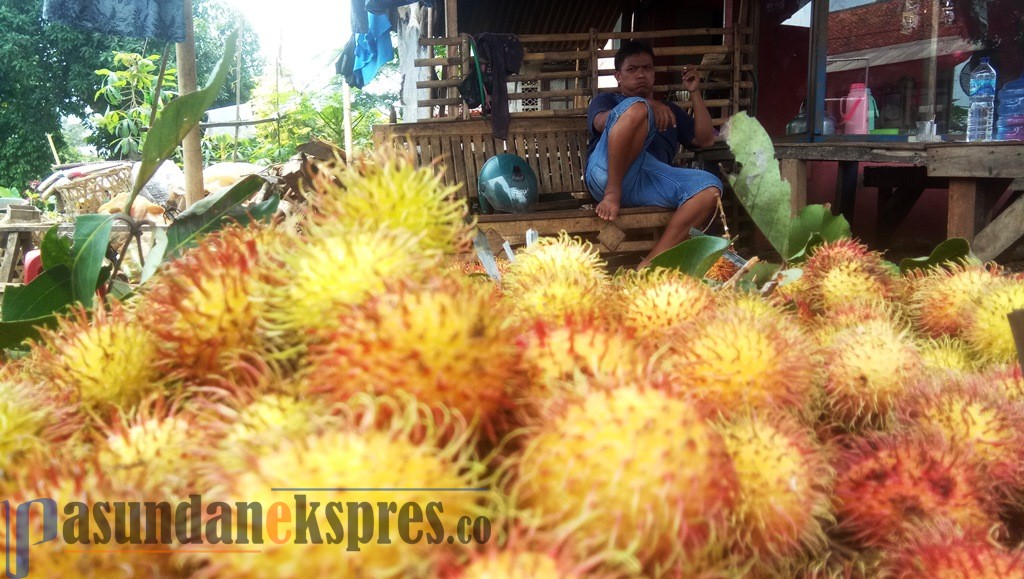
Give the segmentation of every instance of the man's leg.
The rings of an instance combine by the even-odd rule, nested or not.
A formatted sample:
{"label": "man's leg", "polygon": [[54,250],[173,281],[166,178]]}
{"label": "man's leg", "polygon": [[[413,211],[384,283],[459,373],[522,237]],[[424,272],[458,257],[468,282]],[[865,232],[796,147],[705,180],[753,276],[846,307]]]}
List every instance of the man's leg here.
{"label": "man's leg", "polygon": [[649,266],[652,259],[659,254],[677,245],[688,238],[691,227],[706,225],[717,207],[717,199],[720,192],[717,187],[707,187],[696,194],[678,207],[666,227],[664,232],[651,251],[639,264],[637,268],[643,268]]}
{"label": "man's leg", "polygon": [[638,102],[628,107],[619,117],[608,133],[608,177],[603,198],[596,208],[597,215],[603,219],[611,221],[616,219],[621,205],[622,191],[622,183],[627,171],[643,150],[648,136],[649,118],[648,105]]}

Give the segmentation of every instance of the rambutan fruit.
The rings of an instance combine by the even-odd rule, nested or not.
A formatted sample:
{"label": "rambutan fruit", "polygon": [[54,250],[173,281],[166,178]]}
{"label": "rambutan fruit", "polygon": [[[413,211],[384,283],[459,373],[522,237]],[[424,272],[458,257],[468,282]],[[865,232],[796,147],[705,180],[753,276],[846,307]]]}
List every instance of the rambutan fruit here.
{"label": "rambutan fruit", "polygon": [[906,409],[907,418],[921,429],[932,430],[946,439],[952,448],[965,451],[966,460],[977,467],[991,483],[999,498],[1015,502],[1021,495],[1020,484],[1024,477],[1024,433],[1019,432],[1019,425],[1024,422],[1024,406],[1007,402],[990,389],[975,385],[966,385],[952,388],[946,385],[934,385],[930,391],[923,389],[913,396]]}
{"label": "rambutan fruit", "polygon": [[136,493],[151,500],[182,499],[191,493],[200,491],[194,481],[194,459],[199,449],[199,440],[194,431],[194,420],[190,414],[178,410],[173,402],[168,406],[162,400],[147,400],[131,411],[122,414],[116,422],[105,427],[96,444],[97,462],[115,491]]}
{"label": "rambutan fruit", "polygon": [[961,339],[946,335],[936,339],[926,339],[916,342],[925,369],[936,373],[960,375],[974,371],[978,365],[973,354]]}
{"label": "rambutan fruit", "polygon": [[699,572],[719,562],[715,555],[725,549],[720,535],[736,494],[735,474],[721,437],[690,403],[639,383],[625,383],[611,390],[593,390],[579,400],[547,407],[551,418],[532,427],[523,451],[510,462],[509,494],[525,525],[551,537],[549,543],[556,544],[571,536],[566,545],[576,560],[604,559],[636,562],[650,575]]}
{"label": "rambutan fruit", "polygon": [[883,263],[880,254],[870,251],[862,243],[849,239],[842,239],[818,246],[803,267],[803,275],[806,279],[808,297],[815,311],[828,311],[836,307],[853,303],[861,303],[891,298],[893,290],[893,276]]}
{"label": "rambutan fruit", "polygon": [[839,532],[863,547],[884,547],[898,544],[914,529],[947,521],[967,531],[984,533],[998,525],[995,507],[979,473],[960,451],[954,449],[941,437],[915,435],[901,436],[890,435],[860,438],[839,462],[834,492]]}
{"label": "rambutan fruit", "polygon": [[455,253],[469,248],[474,224],[466,221],[468,207],[465,199],[457,197],[457,187],[444,187],[442,176],[435,166],[418,168],[411,152],[385,147],[351,160],[347,165],[335,162],[320,165],[323,171],[314,184],[317,194],[313,204],[320,215],[315,217],[309,232],[312,237],[335,237],[348,231],[367,227],[406,231],[416,237],[422,250],[445,253]]}
{"label": "rambutan fruit", "polygon": [[204,239],[200,245],[172,263],[149,285],[139,309],[146,318],[146,324],[157,337],[163,366],[169,372],[193,382],[202,382],[215,379],[228,382],[237,382],[243,375],[232,370],[246,357],[256,355],[260,348],[260,324],[265,315],[266,302],[259,298],[260,270],[259,265],[261,249],[257,242],[261,234],[253,228],[230,227]]}
{"label": "rambutan fruit", "polygon": [[659,365],[671,379],[675,391],[696,397],[713,412],[729,417],[739,412],[784,407],[799,415],[807,413],[817,382],[816,349],[797,325],[790,320],[780,317],[760,316],[741,309],[723,309],[697,323],[679,327],[666,335],[667,350]]}
{"label": "rambutan fruit", "polygon": [[959,265],[946,268],[932,268],[927,274],[916,277],[910,283],[911,290],[908,302],[908,309],[915,326],[921,333],[934,338],[945,336],[960,336],[965,329],[966,315],[973,301],[980,297],[1000,281],[998,271],[981,265]]}
{"label": "rambutan fruit", "polygon": [[387,396],[410,395],[431,409],[456,411],[468,421],[476,420],[495,440],[501,427],[497,420],[500,412],[507,404],[509,390],[517,387],[523,380],[522,356],[510,332],[509,321],[494,290],[462,279],[439,277],[423,285],[399,284],[336,317],[333,330],[325,334],[323,341],[310,347],[304,381],[306,391],[342,403],[360,392]]}
{"label": "rambutan fruit", "polygon": [[1011,551],[978,533],[966,534],[950,525],[939,525],[937,529],[929,529],[913,534],[908,541],[887,553],[885,559],[884,576],[896,579],[914,579],[921,578],[950,579],[968,578],[973,579],[1004,579],[1014,577],[1024,577],[1024,553],[1018,549]]}
{"label": "rambutan fruit", "polygon": [[22,458],[28,453],[44,450],[56,441],[71,433],[64,430],[72,424],[62,424],[74,409],[61,407],[66,403],[58,399],[55,394],[18,381],[15,377],[6,372],[0,372],[0,479],[9,476],[15,471]]}
{"label": "rambutan fruit", "polygon": [[[8,525],[0,525],[0,542],[12,554],[9,565],[15,565],[15,539],[23,530],[18,528],[22,521],[15,514],[15,507],[40,498],[52,499],[56,504],[56,537],[44,537],[42,508],[34,507],[28,520],[28,576],[49,578],[66,577],[173,577],[183,574],[173,564],[168,544],[142,544],[148,533],[158,540],[164,539],[160,530],[147,527],[146,517],[134,515],[128,508],[117,509],[117,502],[141,500],[137,495],[115,492],[100,472],[92,464],[73,460],[59,463],[45,462],[34,463],[18,474],[17,479],[0,482],[0,492],[11,505]],[[108,504],[106,513],[94,515],[101,510],[95,507],[100,501]],[[19,571],[24,571],[26,562],[18,556],[17,564]],[[94,522],[101,516],[105,519],[106,527]],[[7,570],[13,577],[13,566]],[[158,548],[169,552],[155,552]]]}
{"label": "rambutan fruit", "polygon": [[120,305],[115,303],[108,312],[100,307],[89,313],[82,309],[76,310],[60,320],[58,330],[42,332],[42,341],[33,346],[30,376],[30,381],[43,380],[58,390],[67,392],[86,409],[104,410],[114,407],[128,408],[149,394],[162,392],[166,386],[166,380],[155,361],[159,359],[156,336]]}
{"label": "rambutan fruit", "polygon": [[756,561],[756,566],[767,569],[805,549],[813,550],[822,547],[826,541],[822,524],[831,520],[830,487],[833,474],[824,453],[813,432],[802,427],[790,417],[778,416],[770,420],[748,416],[720,425],[719,429],[736,472],[739,490],[728,532],[734,542],[734,548],[744,559]]}
{"label": "rambutan fruit", "polygon": [[566,569],[566,565],[550,554],[537,551],[515,550],[500,550],[477,557],[467,565],[447,575],[452,579],[569,579],[585,576]]}
{"label": "rambutan fruit", "polygon": [[[473,546],[446,538],[455,536],[461,519],[493,518],[492,500],[496,498],[485,475],[485,468],[472,456],[472,441],[461,434],[445,442],[433,435],[422,435],[424,424],[394,424],[385,431],[353,421],[338,429],[303,438],[282,438],[276,447],[260,454],[245,452],[252,467],[245,473],[225,473],[225,481],[211,492],[216,499],[231,502],[242,500],[267,506],[283,501],[307,504],[319,503],[320,509],[295,512],[297,517],[308,515],[307,532],[291,528],[298,534],[280,544],[268,539],[263,545],[261,555],[221,554],[206,557],[209,564],[198,573],[206,576],[345,577],[386,577],[431,576],[436,565]],[[373,534],[364,541],[356,541],[364,525],[372,525]],[[250,520],[245,528],[235,521],[236,531],[246,530],[251,538],[257,531]],[[323,489],[307,491],[275,492],[282,488]],[[398,505],[399,512],[384,509],[390,503]],[[337,540],[342,545],[318,544]],[[389,536],[389,545],[377,540]],[[418,542],[401,539],[418,536]],[[461,489],[448,492],[431,489]]]}
{"label": "rambutan fruit", "polygon": [[891,303],[880,300],[869,301],[838,306],[827,312],[803,318],[809,331],[813,333],[815,340],[824,347],[830,345],[838,334],[847,329],[870,322],[887,323],[898,331],[910,332],[911,328],[909,323]]}
{"label": "rambutan fruit", "polygon": [[563,232],[560,236],[542,238],[530,246],[520,250],[502,282],[505,297],[519,317],[526,320],[545,320],[558,323],[569,317],[581,319],[605,319],[610,306],[610,284],[605,262],[600,257],[593,245],[578,238],[571,238]]}
{"label": "rambutan fruit", "polygon": [[622,321],[643,339],[658,341],[669,329],[694,320],[705,317],[714,311],[715,301],[713,292],[701,281],[674,269],[658,268],[648,268],[641,271],[630,271],[616,277],[618,296],[622,309]]}
{"label": "rambutan fruit", "polygon": [[577,377],[615,376],[640,375],[650,356],[647,348],[635,339],[633,332],[627,328],[617,328],[599,324],[591,320],[570,320],[560,324],[543,321],[537,321],[518,338],[529,377],[523,390],[511,393],[513,400],[520,404],[537,404],[549,399],[561,383],[572,380]]}
{"label": "rambutan fruit", "polygon": [[987,384],[1000,396],[1011,402],[1024,402],[1024,376],[1018,363],[999,365],[991,368],[979,375],[979,379],[982,383]]}
{"label": "rambutan fruit", "polygon": [[964,337],[979,358],[990,363],[1009,363],[1017,360],[1017,352],[1007,317],[1013,310],[1024,309],[1024,281],[1004,280],[989,288],[976,298],[971,307],[966,308],[967,326]]}
{"label": "rambutan fruit", "polygon": [[435,253],[425,252],[419,248],[419,238],[407,232],[391,230],[376,229],[372,230],[355,230],[333,236],[320,235],[293,239],[278,246],[273,253],[279,264],[273,273],[277,280],[268,293],[266,332],[272,335],[284,335],[285,342],[313,340],[321,331],[333,328],[342,309],[383,291],[388,281],[399,279],[420,280],[425,272],[438,265],[439,256]]}
{"label": "rambutan fruit", "polygon": [[825,385],[825,411],[828,418],[847,429],[877,428],[884,429],[891,425],[894,417],[893,412],[897,404],[905,395],[909,381],[920,371],[922,364],[919,352],[908,334],[893,327],[890,322],[872,321],[846,329],[836,335],[832,344],[823,352],[824,359],[828,361]]}
{"label": "rambutan fruit", "polygon": [[705,275],[707,279],[722,283],[727,281],[740,271],[740,267],[735,263],[723,255],[715,262]]}
{"label": "rambutan fruit", "polygon": [[211,462],[220,472],[245,472],[249,466],[245,459],[249,454],[260,455],[273,449],[281,439],[301,439],[321,433],[330,428],[337,426],[337,419],[330,414],[330,408],[315,400],[301,399],[287,394],[269,393],[263,394],[242,395],[239,399],[218,402],[207,405],[200,414],[199,418],[210,442],[206,449],[211,455]]}

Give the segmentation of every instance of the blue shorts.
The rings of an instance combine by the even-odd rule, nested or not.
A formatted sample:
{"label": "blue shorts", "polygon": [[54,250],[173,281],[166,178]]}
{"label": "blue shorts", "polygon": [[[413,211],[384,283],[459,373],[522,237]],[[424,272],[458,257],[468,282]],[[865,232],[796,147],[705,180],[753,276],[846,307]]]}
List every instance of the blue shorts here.
{"label": "blue shorts", "polygon": [[[718,188],[719,195],[724,188],[719,178],[706,171],[671,166],[659,160],[645,150],[656,134],[653,113],[648,106],[648,131],[643,151],[628,169],[623,179],[621,207],[654,206],[676,209],[699,192],[710,187]],[[608,177],[608,137],[616,121],[629,107],[638,102],[645,102],[641,97],[631,97],[624,100],[609,113],[605,128],[594,151],[588,159],[585,177],[591,195],[599,202],[603,199]]]}

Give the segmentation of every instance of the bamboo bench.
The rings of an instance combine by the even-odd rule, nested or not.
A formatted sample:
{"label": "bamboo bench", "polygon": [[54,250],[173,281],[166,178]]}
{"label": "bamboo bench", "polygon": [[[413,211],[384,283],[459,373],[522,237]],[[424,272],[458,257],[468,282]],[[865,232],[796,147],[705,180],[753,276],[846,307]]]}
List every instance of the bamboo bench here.
{"label": "bamboo bench", "polygon": [[[507,142],[493,138],[490,122],[484,119],[381,125],[374,126],[374,139],[377,144],[389,143],[412,150],[419,166],[425,166],[440,158],[444,185],[458,188],[458,195],[465,198],[476,215],[479,227],[488,237],[493,247],[500,247],[505,240],[514,246],[524,244],[526,229],[535,229],[541,236],[556,235],[562,230],[592,242],[603,255],[622,254],[632,256],[648,253],[674,212],[660,207],[625,208],[614,222],[603,221],[594,212],[594,201],[583,184],[588,138],[585,117],[512,118]],[[508,152],[524,158],[539,178],[539,202],[534,213],[479,215],[477,176],[485,161],[494,155]]]}

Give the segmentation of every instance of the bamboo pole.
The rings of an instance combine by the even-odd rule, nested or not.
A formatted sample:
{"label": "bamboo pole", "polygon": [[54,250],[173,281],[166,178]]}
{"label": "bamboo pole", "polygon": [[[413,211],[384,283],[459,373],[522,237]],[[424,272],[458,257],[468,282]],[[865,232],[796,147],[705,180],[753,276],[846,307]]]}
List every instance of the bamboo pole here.
{"label": "bamboo pole", "polygon": [[[198,88],[196,62],[193,15],[192,0],[184,0],[184,18],[186,34],[184,42],[176,44],[176,52],[178,67],[178,86],[180,95],[196,92]],[[200,130],[198,125],[187,134],[182,143],[184,171],[186,184],[186,205],[189,206],[198,201],[204,196],[203,176],[202,172],[203,166],[200,141]]]}

